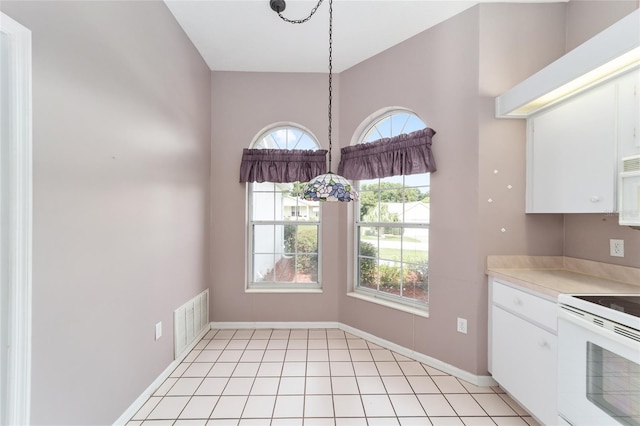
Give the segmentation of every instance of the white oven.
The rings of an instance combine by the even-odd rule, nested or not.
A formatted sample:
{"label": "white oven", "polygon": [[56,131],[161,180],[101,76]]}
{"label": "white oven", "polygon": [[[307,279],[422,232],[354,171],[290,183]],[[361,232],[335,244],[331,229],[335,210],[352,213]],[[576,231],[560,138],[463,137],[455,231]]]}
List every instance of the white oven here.
{"label": "white oven", "polygon": [[558,333],[558,400],[559,422],[565,421],[574,426],[590,426],[621,425],[640,426],[640,331],[640,295],[594,296],[578,296],[560,295],[559,300]]}

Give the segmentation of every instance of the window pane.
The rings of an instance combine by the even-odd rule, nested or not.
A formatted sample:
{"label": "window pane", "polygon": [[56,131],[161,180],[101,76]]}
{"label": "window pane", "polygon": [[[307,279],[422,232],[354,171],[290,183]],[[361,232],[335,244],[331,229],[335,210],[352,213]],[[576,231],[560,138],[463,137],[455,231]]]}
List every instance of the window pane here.
{"label": "window pane", "polygon": [[388,188],[390,184],[397,188],[399,184],[400,186],[403,185],[404,181],[404,176],[397,175],[399,176],[391,176],[383,178],[380,179],[381,190],[382,189]]}
{"label": "window pane", "polygon": [[296,253],[318,253],[318,227],[315,225],[299,225],[297,230]]}
{"label": "window pane", "polygon": [[274,274],[273,274],[275,263],[275,258],[273,254],[255,254],[253,267],[254,271],[253,282],[274,281]]}
{"label": "window pane", "polygon": [[275,237],[274,233],[275,231],[273,225],[254,225],[253,244],[253,249],[254,253],[275,253]]}
{"label": "window pane", "polygon": [[253,145],[253,149],[264,149],[268,148],[266,143],[265,138],[262,138]]}
{"label": "window pane", "polygon": [[286,254],[291,254],[295,253],[296,249],[296,241],[297,225],[290,225],[288,224],[284,226],[284,250]]}
{"label": "window pane", "polygon": [[280,207],[282,208],[282,216],[284,220],[297,220],[297,218],[300,214],[299,198],[296,195],[297,187],[294,187],[294,184],[290,183],[286,184],[277,184],[278,196],[280,197],[281,201]]}
{"label": "window pane", "polygon": [[379,222],[380,220],[379,191],[363,191],[359,193],[360,197],[359,202],[360,209],[360,213],[359,220],[363,222]]}
{"label": "window pane", "polygon": [[276,149],[281,148],[281,147],[276,139],[272,133],[264,138],[264,142],[265,148],[270,149]]}
{"label": "window pane", "polygon": [[274,252],[278,256],[285,254],[285,225],[276,224],[278,225],[272,225],[274,230],[274,237],[273,235],[274,243]]}
{"label": "window pane", "polygon": [[404,265],[403,289],[402,293],[404,297],[427,303],[428,301],[428,265],[424,264],[413,264],[409,263]]}
{"label": "window pane", "polygon": [[392,136],[391,127],[391,117],[387,117],[377,123],[376,123],[375,127],[381,137],[387,138],[391,136]]}
{"label": "window pane", "polygon": [[288,133],[286,128],[281,128],[272,132],[270,135],[274,142],[274,144],[273,148],[284,149],[286,149],[287,145],[287,137]]}
{"label": "window pane", "polygon": [[426,127],[426,124],[419,118],[415,115],[411,113],[409,120],[408,120],[404,130],[404,133],[411,133],[411,132],[423,129]]}
{"label": "window pane", "polygon": [[[369,288],[373,289],[377,289],[378,261],[374,258],[359,256],[358,259],[358,267],[359,275],[358,279],[360,288],[361,287]],[[368,246],[369,248],[374,246]]]}
{"label": "window pane", "polygon": [[359,181],[359,186],[360,190],[379,190],[379,179],[375,178],[377,179],[363,180]]}
{"label": "window pane", "polygon": [[275,281],[280,282],[294,282],[296,274],[295,267],[295,256],[280,256],[278,261],[276,262],[275,273]]}
{"label": "window pane", "polygon": [[297,277],[296,281],[301,282],[318,282],[318,255],[297,255]]}
{"label": "window pane", "polygon": [[405,129],[409,118],[409,114],[405,113],[398,113],[391,116],[392,126],[391,130],[393,135],[397,135],[403,133],[407,133]]}
{"label": "window pane", "polygon": [[[428,224],[430,215],[430,205],[427,198],[422,200],[416,200],[404,203],[404,216],[400,218],[407,223],[421,223]],[[425,196],[424,193],[417,191],[417,188],[411,188],[410,191],[416,190],[415,194],[408,194],[412,197],[417,196]]]}
{"label": "window pane", "polygon": [[429,236],[429,230],[424,228],[405,228],[402,238],[403,256],[403,262],[423,263],[427,264],[428,260],[429,246],[428,242]]}
{"label": "window pane", "polygon": [[252,213],[253,217],[252,219],[256,221],[271,220],[275,220],[275,193],[271,192],[253,192],[253,206]]}
{"label": "window pane", "polygon": [[405,176],[405,186],[411,187],[426,186],[430,186],[430,173],[424,173],[420,174],[409,175]]}
{"label": "window pane", "polygon": [[319,222],[320,218],[319,215],[320,209],[319,202],[308,201],[302,200],[302,215],[299,219],[300,221],[304,221]]}
{"label": "window pane", "polygon": [[273,192],[275,187],[275,184],[270,182],[264,182],[260,183],[252,183],[252,191],[255,192]]}
{"label": "window pane", "polygon": [[295,147],[295,149],[308,150],[313,150],[317,149],[317,145],[314,140],[309,137],[308,135],[304,134]]}
{"label": "window pane", "polygon": [[379,259],[401,261],[402,259],[402,233],[403,229],[399,227],[382,227],[384,228],[379,228],[382,233],[380,237],[379,250]]}
{"label": "window pane", "polygon": [[360,227],[359,240],[359,255],[365,256],[376,257],[378,256],[378,244],[379,246],[378,237],[378,228],[374,227]]}
{"label": "window pane", "polygon": [[390,262],[381,260],[380,263],[379,270],[380,290],[387,293],[391,293],[396,295],[400,295],[402,271],[401,264],[400,262]]}
{"label": "window pane", "polygon": [[289,149],[294,149],[300,139],[302,135],[301,131],[294,129],[290,128],[288,129],[287,138],[287,143],[286,148]]}

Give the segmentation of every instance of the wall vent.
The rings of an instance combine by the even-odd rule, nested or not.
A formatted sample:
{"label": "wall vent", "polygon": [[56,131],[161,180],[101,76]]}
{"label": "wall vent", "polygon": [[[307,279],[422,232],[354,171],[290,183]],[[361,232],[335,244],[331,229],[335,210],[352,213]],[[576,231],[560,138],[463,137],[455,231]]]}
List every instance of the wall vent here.
{"label": "wall vent", "polygon": [[209,290],[207,289],[174,311],[174,359],[177,359],[202,331],[209,326]]}

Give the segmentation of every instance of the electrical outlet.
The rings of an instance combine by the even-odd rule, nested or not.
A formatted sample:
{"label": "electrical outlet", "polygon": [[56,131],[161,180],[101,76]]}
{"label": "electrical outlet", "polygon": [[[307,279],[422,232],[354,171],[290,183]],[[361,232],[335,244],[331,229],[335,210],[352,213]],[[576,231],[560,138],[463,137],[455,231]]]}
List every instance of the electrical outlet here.
{"label": "electrical outlet", "polygon": [[463,318],[457,318],[457,331],[464,334],[467,334],[467,320]]}
{"label": "electrical outlet", "polygon": [[624,240],[614,239],[610,239],[610,256],[615,257],[624,257]]}
{"label": "electrical outlet", "polygon": [[155,340],[158,340],[162,335],[162,322],[160,322],[155,325]]}

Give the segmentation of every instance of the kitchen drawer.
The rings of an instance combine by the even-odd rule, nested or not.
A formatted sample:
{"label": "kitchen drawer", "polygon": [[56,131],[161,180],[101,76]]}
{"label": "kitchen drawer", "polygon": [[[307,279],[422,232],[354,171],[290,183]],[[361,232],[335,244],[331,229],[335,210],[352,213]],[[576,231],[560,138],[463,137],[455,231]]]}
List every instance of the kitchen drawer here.
{"label": "kitchen drawer", "polygon": [[554,332],[557,332],[557,305],[556,303],[506,285],[497,281],[493,281],[492,296],[492,303],[505,309],[505,310]]}

